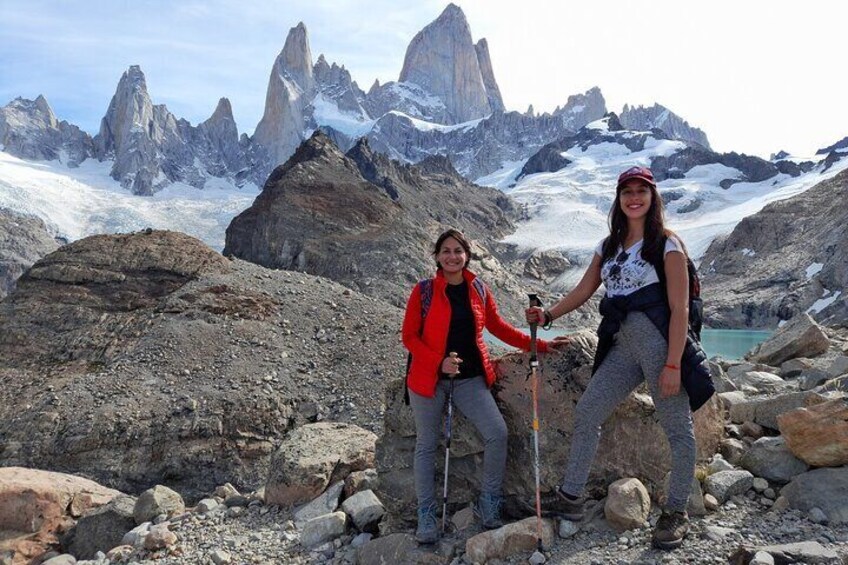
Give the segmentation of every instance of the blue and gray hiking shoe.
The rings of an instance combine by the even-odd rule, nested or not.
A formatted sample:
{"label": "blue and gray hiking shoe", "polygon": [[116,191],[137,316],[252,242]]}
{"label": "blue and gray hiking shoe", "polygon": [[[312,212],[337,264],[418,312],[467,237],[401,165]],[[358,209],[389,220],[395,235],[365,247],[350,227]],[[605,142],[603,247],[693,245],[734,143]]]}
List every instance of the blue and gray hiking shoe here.
{"label": "blue and gray hiking shoe", "polygon": [[474,508],[475,514],[480,520],[482,525],[485,529],[496,529],[504,526],[501,516],[501,509],[503,505],[503,498],[501,495],[489,493],[481,493],[477,503]]}
{"label": "blue and gray hiking shoe", "polygon": [[437,506],[434,502],[427,505],[418,507],[418,523],[415,535],[416,541],[423,544],[432,544],[437,542],[439,538],[439,531],[436,514],[437,510]]}
{"label": "blue and gray hiking shoe", "polygon": [[[584,496],[576,497],[568,496],[559,486],[548,492],[540,494],[542,515],[549,517],[557,517],[565,520],[574,521],[580,521],[584,518],[586,498]],[[530,516],[536,513],[535,501],[535,497],[531,500],[522,501],[521,504],[524,509]]]}

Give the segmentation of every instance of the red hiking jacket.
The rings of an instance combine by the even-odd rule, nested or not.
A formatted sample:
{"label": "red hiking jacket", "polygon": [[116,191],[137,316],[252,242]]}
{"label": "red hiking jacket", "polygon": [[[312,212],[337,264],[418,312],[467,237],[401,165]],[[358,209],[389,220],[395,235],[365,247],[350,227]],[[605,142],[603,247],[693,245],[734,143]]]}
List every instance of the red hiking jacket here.
{"label": "red hiking jacket", "polygon": [[[422,396],[434,397],[441,363],[447,355],[446,348],[451,316],[451,307],[445,290],[448,283],[439,269],[433,280],[433,296],[422,330],[420,286],[416,284],[408,300],[402,330],[402,341],[413,357],[407,380],[409,389]],[[483,337],[484,328],[503,342],[526,351],[530,350],[530,337],[512,326],[499,315],[491,290],[487,286],[485,305],[479,293],[474,289],[472,283],[477,276],[465,269],[463,275],[468,284],[471,308],[475,321],[476,339],[485,371],[487,385],[491,387],[496,378]],[[537,348],[539,352],[548,352],[548,342],[537,338]]]}

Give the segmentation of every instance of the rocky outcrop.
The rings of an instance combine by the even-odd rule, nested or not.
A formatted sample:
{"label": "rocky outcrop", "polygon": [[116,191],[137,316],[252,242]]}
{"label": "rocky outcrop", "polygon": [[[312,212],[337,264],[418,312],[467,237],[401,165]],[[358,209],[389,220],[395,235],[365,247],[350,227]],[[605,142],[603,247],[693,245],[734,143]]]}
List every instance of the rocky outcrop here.
{"label": "rocky outcrop", "polygon": [[76,126],[57,119],[46,99],[40,95],[34,101],[21,98],[16,98],[0,110],[0,147],[4,151],[23,159],[34,160],[51,160],[60,159],[70,167],[74,167],[95,153],[91,137]]}
{"label": "rocky outcrop", "polygon": [[836,467],[848,464],[848,398],[840,398],[785,413],[778,418],[778,425],[789,449],[798,457],[810,465],[820,467]]}
{"label": "rocky outcrop", "polygon": [[0,208],[0,301],[15,288],[16,282],[23,272],[39,259],[59,247],[59,242],[51,235],[43,221],[33,216],[22,215],[7,209]]}
{"label": "rocky outcrop", "polygon": [[[299,505],[314,499],[331,484],[345,479],[351,472],[374,468],[374,447],[377,437],[373,433],[355,426],[335,423],[316,423],[302,426],[293,432],[274,455],[271,474],[265,488],[265,503],[286,506]],[[321,446],[321,450],[316,450],[316,446]]]}
{"label": "rocky outcrop", "polygon": [[487,96],[490,108],[492,112],[503,112],[505,109],[501,94],[495,78],[488,46],[487,40],[483,37],[475,45],[475,49]]}
{"label": "rocky outcrop", "polygon": [[[511,230],[515,210],[509,198],[496,190],[474,186],[454,173],[431,172],[392,161],[372,151],[368,142],[362,141],[345,155],[322,133],[316,132],[285,165],[276,169],[252,206],[234,219],[228,228],[224,252],[268,267],[297,270],[327,277],[396,305],[404,305],[412,284],[433,272],[430,247],[437,234],[451,225],[458,225],[484,249],[495,239]],[[473,266],[490,285],[500,286],[512,283],[495,258],[490,257]]]}
{"label": "rocky outcrop", "polygon": [[816,185],[800,195],[768,205],[759,212],[742,220],[727,237],[715,239],[702,259],[701,269],[704,292],[709,298],[705,303],[707,325],[714,327],[774,327],[780,322],[806,312],[820,322],[830,324],[844,323],[848,318],[848,297],[843,290],[848,286],[848,272],[843,266],[848,263],[848,213],[844,206],[834,206],[833,202],[841,202],[848,184],[848,171],[844,171]]}
{"label": "rocky outcrop", "polygon": [[599,88],[596,85],[584,93],[578,94],[570,95],[563,106],[559,106],[554,110],[553,115],[561,119],[565,127],[575,132],[587,124],[601,118],[607,114],[606,102]]}
{"label": "rocky outcrop", "polygon": [[[657,498],[670,461],[670,455],[664,435],[656,420],[652,401],[644,390],[639,390],[627,399],[604,425],[588,488],[592,492],[605,491],[609,484],[622,477],[639,478]],[[573,344],[562,353],[545,354],[541,358],[539,400],[540,427],[539,448],[544,455],[541,461],[541,482],[546,490],[560,483],[573,432],[574,406],[588,383],[596,339],[589,331],[573,334]],[[509,431],[509,451],[503,493],[512,500],[531,500],[535,489],[534,474],[528,471],[528,462],[532,462],[534,450],[531,429],[530,383],[527,379],[526,355],[512,354],[498,359],[497,371],[500,376],[493,390]],[[396,381],[387,389],[385,431],[377,443],[377,467],[380,478],[378,494],[395,520],[414,519],[415,497],[411,462],[415,441],[415,427],[411,410],[403,402],[403,381]],[[452,440],[449,486],[451,508],[458,508],[476,498],[479,487],[483,445],[473,426],[455,411]],[[723,424],[715,398],[695,414],[699,458],[708,458],[716,451],[723,434]],[[437,461],[437,468],[441,468],[443,461]]]}
{"label": "rocky outcrop", "polygon": [[[491,113],[493,109],[489,102],[490,95],[499,99],[499,91],[488,92],[468,23],[462,10],[454,4],[449,4],[438,18],[419,32],[409,44],[399,79],[403,83],[413,83],[444,102],[448,123],[459,123],[483,117]],[[494,83],[494,75],[487,57],[489,80]],[[486,46],[480,49],[488,55]]]}
{"label": "rocky outcrop", "polygon": [[245,163],[229,101],[222,99],[210,119],[195,128],[185,120],[176,118],[164,105],[154,105],[147,90],[146,79],[140,67],[133,65],[122,75],[106,114],[102,120],[99,133],[94,139],[96,154],[99,160],[114,160],[110,175],[135,194],[150,195],[177,180],[202,189],[208,176],[233,176],[241,170]]}
{"label": "rocky outcrop", "polygon": [[[686,148],[666,156],[655,156],[651,161],[650,167],[659,182],[668,178],[683,178],[688,171],[699,165],[720,164],[731,169],[736,169],[739,173],[721,180],[718,185],[727,190],[734,184],[740,182],[760,182],[773,177],[782,172],[777,165],[761,158],[733,152],[727,153],[717,153],[701,146],[689,144]],[[795,172],[795,176],[801,173],[800,169]]]}
{"label": "rocky outcrop", "polygon": [[387,375],[400,374],[405,356],[395,336],[403,312],[330,281],[298,273],[270,271],[243,261],[230,261],[192,238],[174,232],[156,232],[90,237],[61,248],[34,265],[0,307],[0,466],[24,466],[90,474],[103,484],[136,494],[158,483],[178,491],[190,501],[228,480],[239,488],[264,484],[274,450],[288,431],[306,422],[329,419],[355,423],[372,430],[379,428],[383,384]]}
{"label": "rocky outcrop", "polygon": [[688,122],[660,104],[655,104],[649,107],[639,106],[630,107],[626,103],[619,117],[623,126],[628,129],[639,131],[649,131],[655,129],[663,131],[669,138],[683,140],[710,150],[710,146],[706,134],[700,129],[690,126]]}
{"label": "rocky outcrop", "polygon": [[0,533],[0,558],[4,559],[4,563],[20,564],[27,563],[49,550],[58,548],[60,539],[74,524],[80,516],[107,503],[122,493],[102,486],[90,480],[71,475],[16,467],[1,467],[0,472]]}
{"label": "rocky outcrop", "polygon": [[[315,85],[312,59],[306,26],[301,22],[289,31],[283,49],[276,59],[272,68],[268,85],[263,116],[256,127],[252,141],[261,147],[255,151],[261,152],[262,170],[267,171],[286,161],[301,142],[303,133],[306,127],[305,109],[315,94]],[[260,172],[259,176],[264,178],[264,174]]]}

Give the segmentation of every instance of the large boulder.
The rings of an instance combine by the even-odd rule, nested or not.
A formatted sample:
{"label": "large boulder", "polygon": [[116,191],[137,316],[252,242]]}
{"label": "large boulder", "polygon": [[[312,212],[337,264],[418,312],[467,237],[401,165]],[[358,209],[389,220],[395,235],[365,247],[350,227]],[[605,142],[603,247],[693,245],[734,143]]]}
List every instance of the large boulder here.
{"label": "large boulder", "polygon": [[789,482],[793,477],[808,470],[809,466],[790,451],[783,437],[763,437],[755,441],[750,448],[742,457],[739,463],[741,467],[751,472],[754,476],[763,478],[782,484]]}
{"label": "large boulder", "polygon": [[833,550],[825,547],[816,541],[805,541],[794,543],[766,546],[749,547],[745,546],[740,547],[730,556],[729,561],[732,565],[746,565],[752,562],[757,554],[766,554],[772,559],[768,562],[781,565],[785,564],[798,563],[825,565],[842,565],[843,559]]}
{"label": "large boulder", "polygon": [[292,428],[315,419],[350,421],[371,429],[380,429],[384,376],[400,374],[406,356],[395,336],[404,312],[325,279],[289,271],[273,271],[239,260],[229,260],[196,239],[176,232],[146,230],[138,233],[92,236],[67,245],[45,257],[19,279],[16,290],[0,303],[0,465],[44,468],[73,473],[83,472],[105,485],[136,495],[159,483],[175,490],[192,504],[227,481],[239,488],[254,488],[266,480],[275,448]]}
{"label": "large boulder", "polygon": [[[746,422],[753,422],[762,426],[775,430],[779,429],[778,419],[780,415],[798,408],[824,402],[827,398],[813,391],[805,391],[801,392],[792,392],[770,396],[764,396],[753,398],[746,398],[742,396],[738,399],[728,402],[729,408],[729,417],[732,422],[742,424]],[[741,394],[736,392],[733,393],[723,393],[723,398],[728,401],[730,394]]]}
{"label": "large boulder", "polygon": [[153,521],[158,515],[164,515],[169,518],[181,514],[185,511],[185,504],[180,494],[167,487],[160,485],[156,486],[143,492],[138,498],[133,511],[134,518],[137,524],[141,524]]}
{"label": "large boulder", "polygon": [[273,457],[270,476],[265,487],[265,503],[283,506],[302,504],[315,498],[331,484],[345,479],[349,473],[374,467],[374,452],[377,435],[354,425],[338,423],[316,423],[305,425],[295,430],[280,447]]}
{"label": "large boulder", "polygon": [[781,490],[781,496],[785,497],[791,507],[807,512],[817,507],[822,510],[832,524],[843,524],[848,523],[848,466],[834,468],[822,468],[812,470],[797,476]]}
{"label": "large boulder", "polygon": [[98,551],[105,552],[121,544],[125,534],[130,531],[136,526],[133,515],[136,499],[128,496],[121,496],[113,499],[107,504],[83,516],[62,540],[62,544],[75,556],[82,559],[93,559]]}
{"label": "large boulder", "polygon": [[0,208],[0,301],[14,288],[16,281],[22,274],[27,269],[40,258],[55,250],[59,245],[42,220],[36,217],[17,213],[4,208]]}
{"label": "large boulder", "polygon": [[777,332],[748,355],[749,359],[754,362],[777,366],[790,359],[800,357],[811,358],[826,353],[830,344],[829,339],[820,326],[807,313],[802,313],[795,316],[791,321],[780,328]]}
{"label": "large boulder", "polygon": [[609,486],[608,493],[604,507],[604,513],[608,522],[621,531],[638,528],[642,526],[647,520],[651,505],[649,494],[644,486],[638,479],[626,478],[614,482]]}
{"label": "large boulder", "polygon": [[[608,484],[622,477],[637,477],[655,494],[670,466],[670,453],[665,436],[657,421],[653,404],[645,389],[640,389],[619,406],[603,427],[599,447],[590,477],[589,489],[605,491]],[[574,407],[588,384],[596,338],[592,332],[582,331],[572,336],[572,343],[565,351],[540,355],[539,392],[541,482],[547,490],[559,483],[569,450],[574,423]],[[504,494],[509,498],[530,499],[535,491],[534,475],[531,471],[533,454],[531,382],[527,379],[527,356],[519,354],[509,354],[496,361],[499,378],[492,390],[509,431],[507,468],[505,473]],[[408,522],[413,521],[416,504],[412,465],[415,442],[415,427],[412,410],[403,403],[403,380],[389,385],[386,395],[385,431],[377,443],[377,467],[380,478],[378,494],[392,516]],[[449,486],[451,508],[456,509],[472,501],[479,491],[483,445],[473,426],[455,410],[451,454]],[[699,458],[706,459],[715,453],[724,434],[723,420],[717,399],[712,399],[694,416]],[[437,468],[440,473],[444,458],[437,458]]]}
{"label": "large boulder", "polygon": [[26,562],[50,549],[58,546],[60,538],[82,514],[106,504],[123,493],[102,486],[88,479],[59,473],[15,467],[0,468],[0,531],[3,535],[0,539],[0,554],[9,554],[13,562]]}
{"label": "large boulder", "polygon": [[848,464],[848,397],[843,397],[807,407],[800,408],[783,414],[777,419],[780,429],[791,452],[810,465],[820,467],[834,467]]}
{"label": "large boulder", "polygon": [[[485,563],[490,560],[501,559],[506,559],[518,553],[529,553],[537,548],[539,532],[536,518],[532,517],[508,524],[498,529],[483,532],[472,537],[466,541],[466,557],[473,563]],[[543,547],[550,547],[555,537],[554,523],[550,520],[544,519],[541,523],[541,538]]]}

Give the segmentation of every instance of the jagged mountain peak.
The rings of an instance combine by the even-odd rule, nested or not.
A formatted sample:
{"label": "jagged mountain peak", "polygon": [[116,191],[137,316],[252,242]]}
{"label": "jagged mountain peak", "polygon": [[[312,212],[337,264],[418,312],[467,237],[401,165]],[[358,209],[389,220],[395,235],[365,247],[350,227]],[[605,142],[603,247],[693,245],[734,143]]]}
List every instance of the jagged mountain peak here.
{"label": "jagged mountain peak", "polygon": [[424,158],[414,165],[423,172],[427,174],[431,174],[445,175],[459,180],[463,178],[455,168],[449,156],[441,154],[435,154]]}
{"label": "jagged mountain peak", "polygon": [[209,120],[221,121],[219,120],[233,120],[233,115],[231,103],[226,97],[220,98],[215,110]]}
{"label": "jagged mountain peak", "polygon": [[661,104],[655,103],[651,106],[634,106],[624,105],[620,118],[623,125],[628,129],[640,131],[646,131],[658,128],[673,139],[696,143],[710,150],[710,146],[706,134],[701,130],[692,126],[684,119]]}
{"label": "jagged mountain peak", "polygon": [[[399,79],[400,83],[413,83],[444,102],[447,112],[447,123],[459,123],[483,117],[493,112],[477,51],[473,42],[470,28],[463,12],[457,5],[450,4],[437,19],[426,26],[414,36],[407,49],[402,70]],[[492,74],[490,82],[495,81]]]}
{"label": "jagged mountain peak", "polygon": [[289,75],[304,91],[308,91],[312,86],[312,78],[313,66],[307,29],[303,22],[299,22],[297,26],[290,29],[282,51],[279,56],[275,67]]}
{"label": "jagged mountain peak", "polygon": [[305,164],[314,169],[324,167],[329,171],[340,164],[347,165],[345,155],[327,134],[318,128],[310,137],[299,145],[292,156],[282,165],[276,168],[271,174],[265,183],[266,187],[275,184],[280,178],[299,165]]}

